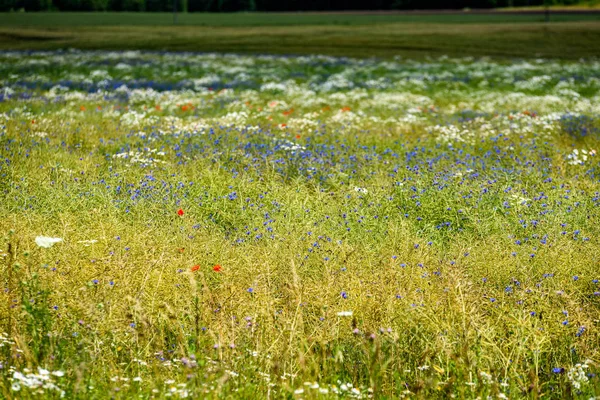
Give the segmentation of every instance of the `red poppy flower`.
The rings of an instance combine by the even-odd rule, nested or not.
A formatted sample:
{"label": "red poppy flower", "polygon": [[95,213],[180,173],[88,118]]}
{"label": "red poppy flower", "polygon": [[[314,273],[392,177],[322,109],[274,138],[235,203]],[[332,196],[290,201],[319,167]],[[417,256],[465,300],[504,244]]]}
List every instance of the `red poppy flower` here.
{"label": "red poppy flower", "polygon": [[221,272],[222,267],[221,266],[217,264],[217,265],[214,266],[213,269],[214,272]]}
{"label": "red poppy flower", "polygon": [[200,265],[196,265],[192,267],[191,270],[193,272],[195,272],[199,270],[200,269]]}
{"label": "red poppy flower", "polygon": [[179,216],[183,216],[184,215],[184,211],[180,208],[177,212],[177,213]]}

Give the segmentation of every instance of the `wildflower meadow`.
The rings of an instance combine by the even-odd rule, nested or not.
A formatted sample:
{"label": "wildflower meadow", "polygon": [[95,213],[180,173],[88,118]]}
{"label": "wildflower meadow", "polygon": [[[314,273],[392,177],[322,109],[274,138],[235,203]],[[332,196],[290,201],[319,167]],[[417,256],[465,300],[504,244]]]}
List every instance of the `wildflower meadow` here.
{"label": "wildflower meadow", "polygon": [[600,399],[600,62],[437,57],[418,60],[152,52],[148,51],[0,51],[0,262],[2,282],[0,305],[0,398],[141,399],[183,398],[306,399],[464,398],[469,399]]}

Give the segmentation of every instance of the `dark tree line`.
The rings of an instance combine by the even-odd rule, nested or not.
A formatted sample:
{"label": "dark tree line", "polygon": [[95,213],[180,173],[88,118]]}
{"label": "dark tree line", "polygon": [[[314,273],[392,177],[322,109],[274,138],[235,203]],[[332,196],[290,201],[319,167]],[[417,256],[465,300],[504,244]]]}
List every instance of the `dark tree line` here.
{"label": "dark tree line", "polygon": [[338,10],[369,10],[420,9],[451,9],[474,8],[486,8],[510,6],[544,5],[550,3],[568,4],[577,2],[577,0],[0,0],[0,11],[22,10],[29,11],[136,11],[161,12],[173,10],[173,1],[177,1],[177,10],[192,12],[224,12],[247,11],[315,11]]}

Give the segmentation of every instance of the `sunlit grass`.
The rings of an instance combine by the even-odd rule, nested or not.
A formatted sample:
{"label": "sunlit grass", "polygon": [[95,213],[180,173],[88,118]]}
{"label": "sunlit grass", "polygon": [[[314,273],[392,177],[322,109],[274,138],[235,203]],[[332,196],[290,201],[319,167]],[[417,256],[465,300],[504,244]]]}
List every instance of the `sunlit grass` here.
{"label": "sunlit grass", "polygon": [[[6,57],[2,63],[12,95],[0,104],[2,267],[5,287],[0,304],[2,397],[58,397],[63,390],[66,398],[196,397],[255,398],[393,398],[580,397],[598,396],[599,285],[597,116],[591,110],[549,118],[556,109],[593,107],[598,92],[590,77],[594,64],[476,64],[457,60],[383,66],[360,61],[327,59],[181,58],[142,54],[113,58],[96,54],[56,55],[48,64]],[[135,91],[110,84],[101,94],[76,88],[106,79],[101,69],[132,86],[144,77],[162,89],[169,79],[156,76],[180,64],[183,81],[216,72],[234,88],[220,91],[209,88]],[[393,109],[376,96],[403,92],[389,87],[327,90],[335,73],[356,84],[381,77],[402,82],[394,73],[429,69],[429,77],[404,89],[416,97],[396,97]],[[523,71],[550,78],[526,89],[507,79]],[[289,92],[252,88],[265,77],[297,89]],[[483,111],[493,101],[521,90],[524,95],[488,114]],[[24,62],[40,87],[22,87]],[[28,388],[25,382],[45,377],[56,387]],[[36,245],[38,235],[64,239],[47,248]],[[561,84],[564,71],[588,78]],[[61,82],[66,89],[43,88],[46,82]],[[471,81],[454,83],[464,70]],[[227,79],[229,69],[247,76]],[[15,373],[36,374],[24,382]],[[521,100],[530,110],[513,110]],[[454,138],[451,127],[464,131]],[[486,90],[496,96],[478,98]]]}

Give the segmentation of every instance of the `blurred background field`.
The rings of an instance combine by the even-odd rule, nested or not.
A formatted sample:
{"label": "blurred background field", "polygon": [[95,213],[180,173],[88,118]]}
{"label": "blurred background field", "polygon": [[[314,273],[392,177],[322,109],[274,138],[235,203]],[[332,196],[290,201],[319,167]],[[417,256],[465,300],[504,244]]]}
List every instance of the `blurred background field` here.
{"label": "blurred background field", "polygon": [[449,1],[427,0],[326,1],[218,0],[134,0],[123,1],[101,0],[1,0],[0,6],[0,50],[54,50],[71,48],[89,50],[129,50],[254,53],[287,55],[318,54],[338,56],[390,58],[396,56],[415,58],[448,56],[474,56],[576,59],[594,57],[600,54],[600,7],[597,1],[515,0],[461,0]]}
{"label": "blurred background field", "polygon": [[416,58],[445,55],[537,58],[542,57],[573,59],[597,56],[600,52],[600,14],[552,14],[550,23],[543,22],[544,14],[470,14],[466,13],[414,15],[376,14],[286,14],[246,13],[213,14],[193,13],[177,15],[177,25],[173,25],[173,14],[162,13],[0,13],[0,49],[21,50],[69,49],[107,50],[136,49],[163,51],[221,52],[279,54],[323,54],[337,56],[368,57],[389,57],[400,56]]}
{"label": "blurred background field", "polygon": [[[423,11],[403,11],[307,12],[278,12],[274,13],[260,12],[210,13],[177,13],[177,26],[238,27],[269,26],[318,26],[337,25],[349,26],[406,23],[465,24],[503,23],[534,23],[545,22],[545,15],[538,11],[521,12],[517,10],[509,11]],[[128,25],[137,26],[174,26],[173,12],[39,12],[37,13],[0,13],[0,23],[1,27],[19,27],[23,26],[40,27],[120,26]],[[588,12],[554,11],[551,15],[551,22],[600,21],[600,9],[592,9]]]}

